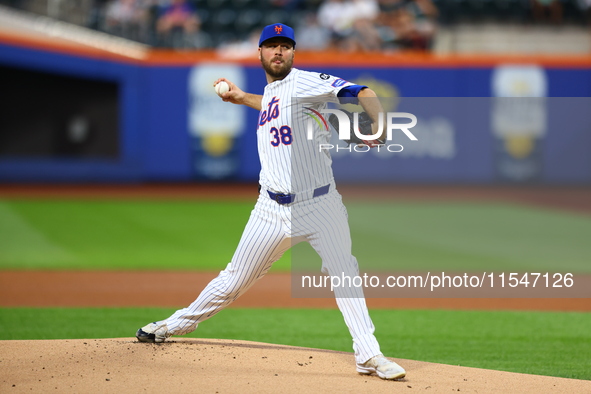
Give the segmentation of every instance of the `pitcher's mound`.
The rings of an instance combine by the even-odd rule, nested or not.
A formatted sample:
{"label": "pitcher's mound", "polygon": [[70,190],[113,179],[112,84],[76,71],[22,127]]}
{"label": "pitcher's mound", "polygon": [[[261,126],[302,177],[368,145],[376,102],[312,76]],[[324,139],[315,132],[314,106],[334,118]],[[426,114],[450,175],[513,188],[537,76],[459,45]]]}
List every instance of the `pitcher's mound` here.
{"label": "pitcher's mound", "polygon": [[375,376],[363,376],[356,373],[353,355],[349,353],[234,340],[192,339],[174,339],[161,344],[140,343],[130,338],[115,339],[8,341],[0,341],[0,393],[33,392],[49,392],[70,393],[101,392],[124,393],[128,392],[179,393],[183,392],[230,393],[357,393],[361,392],[380,393],[425,391],[430,393],[475,392],[539,393],[544,392],[591,392],[591,382],[579,380],[520,374],[396,359],[407,371],[407,377],[397,381],[384,381]]}

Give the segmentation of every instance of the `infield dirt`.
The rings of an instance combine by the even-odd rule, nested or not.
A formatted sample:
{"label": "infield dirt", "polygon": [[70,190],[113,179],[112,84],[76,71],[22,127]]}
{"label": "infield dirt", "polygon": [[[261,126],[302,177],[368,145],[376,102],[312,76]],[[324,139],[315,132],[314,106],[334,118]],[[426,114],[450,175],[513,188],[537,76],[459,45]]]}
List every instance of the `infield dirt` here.
{"label": "infield dirt", "polygon": [[443,393],[455,392],[472,393],[582,393],[591,391],[591,382],[580,380],[521,374],[395,359],[407,369],[408,376],[399,381],[384,381],[375,376],[363,376],[356,373],[352,355],[348,353],[232,340],[177,339],[161,344],[141,344],[130,338],[108,339],[29,341],[0,341],[1,374],[0,393],[54,392],[65,393],[135,393],[139,392],[198,393],[367,393],[414,392]]}

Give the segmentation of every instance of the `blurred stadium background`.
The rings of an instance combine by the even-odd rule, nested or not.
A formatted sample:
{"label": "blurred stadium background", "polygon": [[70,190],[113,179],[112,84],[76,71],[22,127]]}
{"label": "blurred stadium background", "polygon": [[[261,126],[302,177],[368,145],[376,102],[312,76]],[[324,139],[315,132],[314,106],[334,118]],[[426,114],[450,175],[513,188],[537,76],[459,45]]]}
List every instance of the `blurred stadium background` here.
{"label": "blurred stadium background", "polygon": [[[383,0],[379,1],[301,0],[150,1],[130,0],[4,0],[0,6],[0,78],[6,103],[0,109],[0,182],[165,182],[224,181],[256,182],[259,169],[253,130],[257,112],[221,103],[211,88],[212,81],[223,75],[251,92],[263,92],[264,78],[256,59],[256,39],[261,26],[276,20],[294,25],[299,36],[297,66],[329,73],[373,87],[381,97],[393,98],[387,109],[401,108],[419,114],[418,143],[408,144],[400,154],[371,155],[354,162],[335,153],[335,172],[340,182],[382,181],[387,183],[550,184],[589,185],[591,181],[589,98],[591,94],[591,31],[588,0]],[[387,160],[393,170],[382,173],[367,170]],[[468,109],[472,116],[459,115],[460,108]]]}

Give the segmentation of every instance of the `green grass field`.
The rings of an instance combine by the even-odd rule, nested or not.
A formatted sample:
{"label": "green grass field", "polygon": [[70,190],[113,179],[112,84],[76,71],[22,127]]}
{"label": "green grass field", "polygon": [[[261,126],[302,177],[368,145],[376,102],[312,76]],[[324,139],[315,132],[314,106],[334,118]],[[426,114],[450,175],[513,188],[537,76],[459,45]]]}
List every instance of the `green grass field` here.
{"label": "green grass field", "polygon": [[[0,205],[0,269],[165,269],[220,270],[230,260],[252,208],[252,202],[169,201],[1,200]],[[591,273],[591,217],[506,204],[406,203],[368,205],[355,202],[348,205],[354,250],[363,270],[504,270],[545,271]],[[375,311],[371,312],[377,328],[376,334],[386,354],[396,357],[451,364],[591,380],[591,313],[441,311]],[[351,351],[350,337],[337,310],[228,309],[201,325],[192,336],[242,339],[284,344]],[[152,309],[2,308],[0,312],[0,339],[32,339],[130,337],[138,327],[147,322],[167,317],[172,309]],[[284,271],[309,261],[319,268],[319,259],[310,253],[311,248],[301,248],[284,257],[273,269]]]}
{"label": "green grass field", "polygon": [[[219,270],[230,260],[252,208],[252,202],[178,201],[99,201],[64,200],[60,201],[0,201],[0,269],[176,269]],[[591,217],[504,204],[415,203],[367,204],[352,203],[348,207],[354,252],[364,270],[472,270],[476,271],[515,270],[541,272],[546,271],[591,273]],[[299,266],[310,264],[317,269],[320,260],[310,248],[297,248],[290,260]],[[276,270],[290,270],[288,254],[281,263],[276,264]]]}
{"label": "green grass field", "polygon": [[35,269],[200,269],[206,270],[219,269],[229,262],[252,208],[252,203],[188,202],[108,201],[90,201],[65,200],[61,201],[20,201],[0,202],[0,268]]}

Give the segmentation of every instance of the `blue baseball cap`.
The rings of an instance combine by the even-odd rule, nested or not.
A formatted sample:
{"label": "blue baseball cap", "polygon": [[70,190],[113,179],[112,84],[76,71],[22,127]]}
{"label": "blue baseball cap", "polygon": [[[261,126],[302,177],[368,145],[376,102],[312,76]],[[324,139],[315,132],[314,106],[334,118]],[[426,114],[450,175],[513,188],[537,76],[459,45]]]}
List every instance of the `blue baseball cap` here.
{"label": "blue baseball cap", "polygon": [[292,40],[294,47],[296,43],[294,35],[294,32],[292,28],[284,24],[276,23],[277,24],[272,24],[264,27],[261,34],[259,42],[259,48],[263,43],[263,42],[269,39],[276,37],[282,37]]}

